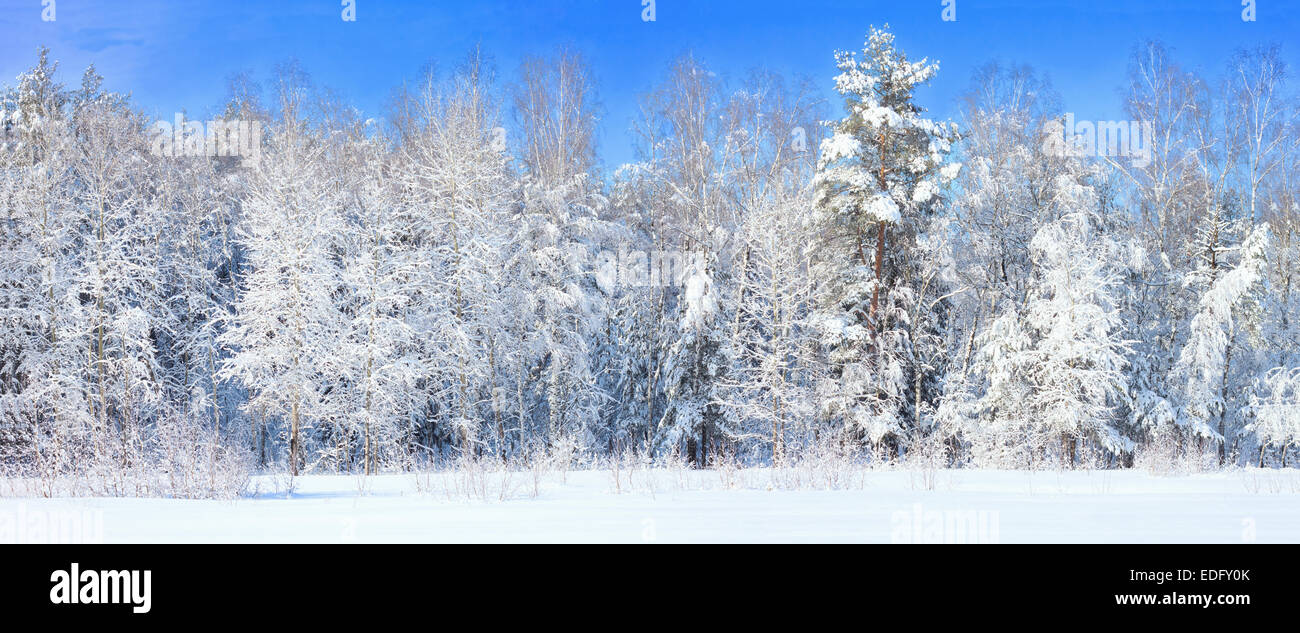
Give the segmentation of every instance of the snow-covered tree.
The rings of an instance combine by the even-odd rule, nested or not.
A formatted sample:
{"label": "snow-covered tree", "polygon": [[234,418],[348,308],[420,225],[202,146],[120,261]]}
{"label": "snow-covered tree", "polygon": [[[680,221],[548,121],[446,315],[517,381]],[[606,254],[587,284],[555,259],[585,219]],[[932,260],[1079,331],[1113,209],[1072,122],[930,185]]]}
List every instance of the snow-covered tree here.
{"label": "snow-covered tree", "polygon": [[914,101],[914,90],[934,77],[939,66],[925,59],[912,63],[895,45],[891,32],[872,28],[859,61],[853,53],[837,53],[836,90],[844,97],[846,117],[831,124],[833,135],[822,143],[818,172],[814,179],[823,242],[815,274],[823,283],[818,323],[836,383],[826,389],[828,414],[841,420],[846,429],[877,444],[888,439],[894,445],[904,434],[910,372],[920,369],[909,364],[912,329],[908,322],[918,297],[909,252],[939,198],[940,186],[954,175],[957,165],[943,166],[955,134],[955,126],[926,119]]}
{"label": "snow-covered tree", "polygon": [[346,232],[341,237],[344,260],[341,274],[346,320],[331,365],[340,369],[340,422],[344,454],[339,457],[348,464],[352,462],[351,438],[355,436],[361,445],[362,471],[369,475],[399,453],[398,442],[410,414],[418,402],[417,382],[423,377],[423,367],[416,351],[416,333],[407,317],[419,265],[409,245],[403,241],[409,227],[396,204],[393,176],[386,158],[386,148],[380,141],[365,136],[366,124],[354,124],[353,133],[339,150],[347,153],[339,159]]}
{"label": "snow-covered tree", "polygon": [[1080,439],[1117,456],[1132,451],[1132,445],[1119,421],[1118,406],[1125,392],[1127,341],[1122,338],[1119,304],[1121,278],[1117,244],[1102,231],[1094,189],[1068,176],[1060,176],[1048,196],[1061,218],[1040,227],[1029,244],[1030,269],[1023,303],[1003,303],[1001,311],[975,339],[970,373],[951,386],[945,412],[971,442],[978,462],[1000,465],[1029,465],[1041,461],[1054,446],[1061,465],[1075,464]]}
{"label": "snow-covered tree", "polygon": [[782,463],[805,443],[815,423],[815,382],[819,365],[815,361],[813,338],[808,324],[813,288],[806,251],[807,239],[796,239],[811,230],[807,210],[810,205],[806,189],[778,192],[750,212],[743,229],[744,240],[732,332],[726,334],[734,339],[735,357],[725,401],[738,418],[739,432],[763,438],[769,444],[773,463]]}
{"label": "snow-covered tree", "polygon": [[[1040,230],[1031,243],[1038,275],[1024,314],[1032,342],[1026,369],[1034,391],[1026,403],[1041,431],[1061,438],[1062,462],[1075,463],[1077,439],[1089,439],[1113,455],[1132,451],[1132,444],[1116,424],[1116,403],[1125,391],[1124,374],[1128,344],[1121,338],[1120,317],[1117,305],[1118,274],[1114,270],[1115,245],[1097,232],[1096,221],[1084,212],[1074,212]],[[1088,196],[1087,190],[1070,182],[1059,195]],[[1072,200],[1066,204],[1077,208],[1081,203]]]}
{"label": "snow-covered tree", "polygon": [[1265,256],[1270,241],[1266,225],[1251,232],[1236,250],[1237,264],[1225,271],[1227,263],[1220,252],[1198,272],[1205,280],[1197,311],[1189,326],[1188,336],[1173,369],[1173,383],[1181,386],[1177,424],[1193,435],[1218,442],[1220,446],[1220,461],[1226,459],[1227,444],[1232,435],[1230,413],[1237,409],[1231,404],[1241,395],[1232,393],[1234,349],[1238,355],[1242,340],[1258,322],[1258,296]]}
{"label": "snow-covered tree", "polygon": [[[518,147],[522,169],[522,201],[516,229],[506,245],[509,284],[505,284],[502,319],[514,322],[511,337],[503,341],[502,352],[510,356],[511,384],[501,386],[516,398],[501,397],[493,406],[512,409],[523,444],[532,444],[534,437],[552,443],[564,441],[586,446],[594,444],[606,400],[597,375],[598,361],[593,343],[606,328],[608,296],[598,288],[592,265],[612,229],[600,217],[607,204],[597,173],[596,139],[599,105],[589,69],[581,54],[561,48],[550,56],[524,59],[513,89],[513,115],[518,127]],[[535,376],[534,385],[525,386],[529,376]],[[525,398],[524,390],[537,392]]]}
{"label": "snow-covered tree", "polygon": [[38,477],[62,474],[76,468],[88,454],[92,421],[89,406],[90,386],[81,370],[87,357],[84,315],[75,291],[77,263],[75,248],[82,228],[66,184],[72,167],[69,128],[65,107],[71,96],[53,78],[58,65],[48,59],[48,51],[41,49],[37,65],[19,77],[18,86],[4,96],[5,141],[0,162],[0,189],[3,193],[0,244],[0,354],[0,422],[4,429],[5,458],[31,463]]}
{"label": "snow-covered tree", "polygon": [[499,142],[497,112],[488,93],[489,77],[481,56],[475,53],[444,87],[427,80],[414,103],[415,119],[401,147],[400,178],[407,197],[402,206],[410,216],[411,236],[420,266],[417,291],[408,310],[421,344],[421,362],[428,372],[423,384],[428,411],[425,418],[431,437],[452,439],[463,455],[476,455],[484,445],[485,408],[494,399],[495,381],[502,365],[494,352],[505,327],[494,306],[500,301],[502,240],[513,189],[508,177],[506,148]]}
{"label": "snow-covered tree", "polygon": [[1257,382],[1250,395],[1247,416],[1251,421],[1245,428],[1256,435],[1260,445],[1260,466],[1263,467],[1264,451],[1266,447],[1281,448],[1281,467],[1286,468],[1288,448],[1300,441],[1300,368],[1290,369],[1280,367],[1270,371]]}
{"label": "snow-covered tree", "polygon": [[345,232],[338,198],[326,179],[321,159],[326,144],[303,118],[307,99],[305,81],[297,70],[287,69],[280,75],[279,116],[261,158],[248,177],[241,237],[247,269],[230,329],[222,335],[222,342],[236,350],[221,371],[223,377],[236,379],[251,392],[244,409],[247,414],[287,422],[288,468],[296,476],[306,456],[303,437],[326,413],[332,388],[327,381],[339,367],[328,362],[345,334],[344,314],[337,302],[342,273],[336,254],[337,241]]}

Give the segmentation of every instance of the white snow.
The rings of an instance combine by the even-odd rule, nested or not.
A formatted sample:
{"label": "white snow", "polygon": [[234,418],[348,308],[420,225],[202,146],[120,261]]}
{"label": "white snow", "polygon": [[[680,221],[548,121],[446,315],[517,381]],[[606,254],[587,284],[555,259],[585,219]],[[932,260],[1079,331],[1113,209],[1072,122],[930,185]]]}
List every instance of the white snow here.
{"label": "white snow", "polygon": [[918,183],[912,195],[912,201],[919,203],[925,203],[938,196],[939,192],[938,187],[932,182],[928,180],[924,180]]}
{"label": "white snow", "polygon": [[849,134],[837,133],[822,142],[822,160],[827,163],[832,162],[855,155],[860,150],[861,144],[856,138]]}
{"label": "white snow", "polygon": [[896,223],[900,221],[901,217],[901,213],[897,204],[892,198],[885,194],[881,194],[874,197],[867,205],[866,211],[867,215],[874,218],[879,221],[891,223]]}
{"label": "white snow", "polygon": [[769,470],[704,471],[642,470],[624,473],[617,493],[611,471],[550,473],[534,499],[530,473],[514,473],[505,487],[508,499],[500,501],[501,474],[486,474],[487,501],[480,494],[468,499],[451,479],[395,475],[371,477],[366,494],[360,494],[358,476],[301,476],[293,492],[283,493],[284,478],[256,478],[253,486],[264,491],[235,501],[189,501],[158,499],[0,499],[0,542],[28,542],[41,538],[29,525],[40,517],[86,516],[101,524],[103,542],[317,542],[880,542],[1100,542],[1145,543],[1182,542],[1300,542],[1300,470],[1250,470],[1161,478],[1138,470],[1085,472],[939,471],[933,475],[934,490],[926,490],[924,473],[898,470],[862,470],[848,476],[839,490],[769,490],[771,483],[790,480]]}

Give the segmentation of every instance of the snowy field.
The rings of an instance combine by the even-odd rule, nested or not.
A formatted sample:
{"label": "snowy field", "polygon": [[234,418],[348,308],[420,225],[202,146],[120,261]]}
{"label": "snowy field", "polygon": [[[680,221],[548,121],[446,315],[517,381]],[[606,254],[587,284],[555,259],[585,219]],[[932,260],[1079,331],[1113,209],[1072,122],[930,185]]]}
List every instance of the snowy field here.
{"label": "snowy field", "polygon": [[387,475],[370,478],[363,489],[358,476],[308,476],[297,479],[289,492],[287,477],[255,477],[246,497],[231,501],[105,498],[83,499],[0,498],[0,539],[1,543],[55,541],[126,543],[165,543],[566,542],[673,543],[711,542],[1001,542],[1161,543],[1166,542],[1300,542],[1300,471],[1244,471],[1159,478],[1140,471],[1103,472],[865,471],[836,490],[784,490],[773,487],[774,474],[764,471],[659,471],[623,472],[617,488],[611,471],[551,473],[535,488],[531,473],[479,475],[474,482],[461,475]]}

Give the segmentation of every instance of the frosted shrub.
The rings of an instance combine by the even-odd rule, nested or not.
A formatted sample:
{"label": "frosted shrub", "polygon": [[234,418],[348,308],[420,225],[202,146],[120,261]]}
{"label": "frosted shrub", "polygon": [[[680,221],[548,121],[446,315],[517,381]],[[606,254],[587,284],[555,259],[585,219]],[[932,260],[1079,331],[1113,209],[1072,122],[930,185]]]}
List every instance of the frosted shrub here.
{"label": "frosted shrub", "polygon": [[1151,433],[1151,439],[1137,448],[1134,454],[1134,466],[1154,475],[1171,476],[1219,470],[1218,457],[1215,443],[1187,436],[1182,431],[1163,427]]}
{"label": "frosted shrub", "polygon": [[931,433],[923,435],[913,442],[908,451],[904,456],[899,465],[909,472],[913,489],[935,490],[939,471],[945,468],[948,459],[947,446],[939,433]]}
{"label": "frosted shrub", "polygon": [[723,449],[714,452],[710,457],[710,467],[718,474],[721,489],[728,490],[744,488],[744,471],[743,467],[737,458],[734,451]]}
{"label": "frosted shrub", "polygon": [[[518,498],[527,474],[517,466],[504,462],[493,456],[487,457],[470,454],[460,456],[448,462],[445,469],[428,474],[425,479],[426,490],[430,481],[441,485],[441,491],[448,500],[500,502]],[[535,483],[533,490],[538,491],[541,483]],[[537,496],[535,491],[531,496]]]}
{"label": "frosted shrub", "polygon": [[48,497],[63,496],[156,497],[190,499],[231,499],[246,493],[252,465],[251,454],[224,442],[208,428],[182,414],[168,414],[149,430],[131,427],[111,432],[94,431],[78,446],[79,458],[66,443],[61,449],[69,453],[57,460],[46,459],[39,468],[35,458],[11,460],[3,474],[10,479],[11,494]]}
{"label": "frosted shrub", "polygon": [[770,488],[787,490],[825,490],[860,489],[865,486],[866,476],[871,464],[861,453],[845,443],[842,439],[826,433],[820,438],[789,451],[782,465],[770,468]]}
{"label": "frosted shrub", "polygon": [[244,493],[248,485],[253,457],[245,450],[223,443],[219,435],[206,425],[196,423],[189,416],[177,415],[157,424],[156,436],[151,441],[154,456],[151,462],[157,476],[153,494],[179,498],[209,498],[228,499],[237,497]]}

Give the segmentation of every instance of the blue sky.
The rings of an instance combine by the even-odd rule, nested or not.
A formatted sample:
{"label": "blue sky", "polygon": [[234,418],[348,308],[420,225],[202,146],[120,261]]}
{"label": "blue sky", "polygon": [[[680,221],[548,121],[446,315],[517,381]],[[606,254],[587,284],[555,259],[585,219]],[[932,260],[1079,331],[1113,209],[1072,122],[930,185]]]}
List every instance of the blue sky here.
{"label": "blue sky", "polygon": [[1083,119],[1120,118],[1120,88],[1131,48],[1145,38],[1163,39],[1187,67],[1215,76],[1235,48],[1279,42],[1293,69],[1300,63],[1300,0],[1257,0],[1257,22],[1243,22],[1241,0],[957,0],[957,22],[941,21],[942,0],[656,0],[656,22],[642,22],[642,0],[356,0],[357,21],[342,21],[340,0],[55,0],[55,22],[41,21],[42,0],[0,0],[0,83],[8,84],[34,61],[38,45],[47,45],[62,65],[63,81],[74,86],[86,64],[95,63],[110,89],[132,93],[138,106],[161,120],[182,109],[198,116],[212,113],[223,100],[227,75],[242,70],[265,82],[275,64],[295,57],[320,85],[327,86],[370,115],[379,115],[392,89],[431,62],[440,68],[452,68],[478,42],[492,55],[503,78],[511,76],[521,55],[545,53],[562,44],[582,49],[594,66],[606,112],[602,127],[602,154],[608,166],[632,159],[627,128],[636,111],[636,97],[660,80],[670,59],[691,50],[721,76],[735,78],[754,66],[811,77],[831,96],[834,49],[860,49],[868,25],[890,23],[908,55],[941,60],[941,71],[933,86],[920,93],[922,104],[940,117],[951,115],[975,68],[990,60],[1030,64],[1050,76],[1066,107]]}

